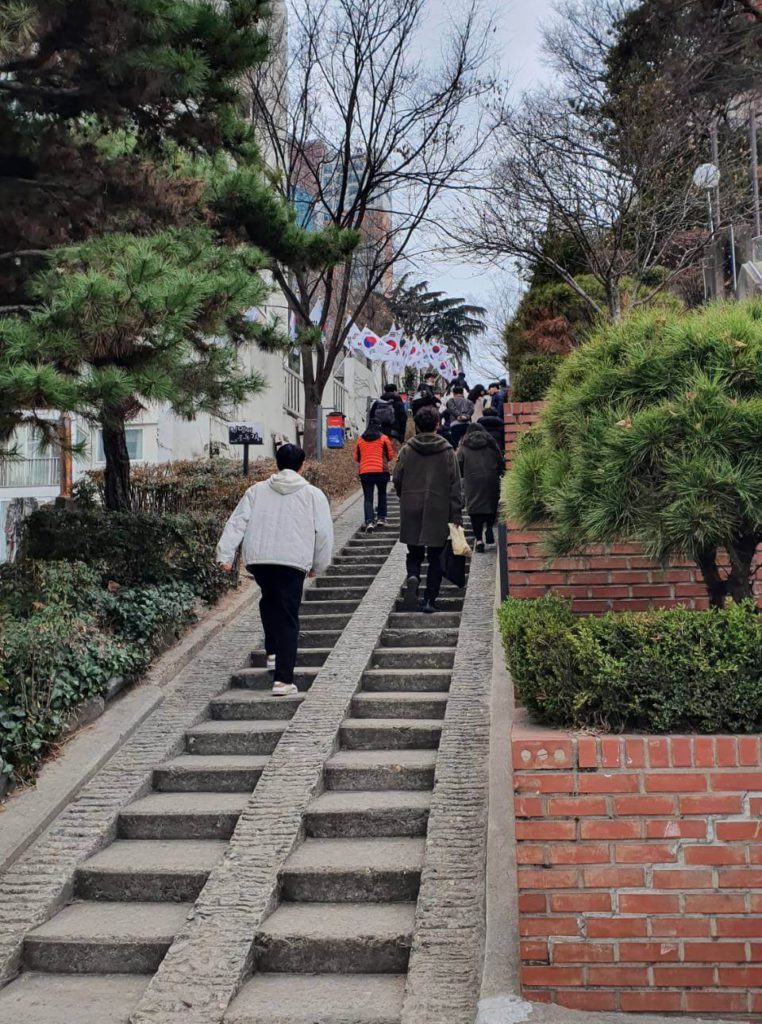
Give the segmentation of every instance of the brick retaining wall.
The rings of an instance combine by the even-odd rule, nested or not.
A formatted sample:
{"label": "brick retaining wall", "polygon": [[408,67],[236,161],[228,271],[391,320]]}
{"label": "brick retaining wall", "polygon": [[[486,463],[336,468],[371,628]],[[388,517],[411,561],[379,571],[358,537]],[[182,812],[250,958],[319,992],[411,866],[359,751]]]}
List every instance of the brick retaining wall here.
{"label": "brick retaining wall", "polygon": [[525,998],[579,1009],[736,1015],[762,1014],[762,738],[758,736],[594,736],[550,731],[521,724],[515,725],[512,740],[515,788],[522,983]]}
{"label": "brick retaining wall", "polygon": [[[542,551],[542,530],[522,531],[516,524],[508,523],[508,581],[510,597],[533,599],[550,593],[570,599],[575,612],[582,614],[599,614],[609,611],[640,611],[655,607],[670,607],[678,605],[699,609],[708,607],[706,589],[695,564],[691,562],[676,562],[666,569],[645,557],[637,545],[625,544],[590,549],[584,557],[559,559],[548,564]],[[505,404],[505,422],[507,462],[509,468],[518,438],[536,422],[544,402]],[[762,603],[762,578],[756,587]]]}

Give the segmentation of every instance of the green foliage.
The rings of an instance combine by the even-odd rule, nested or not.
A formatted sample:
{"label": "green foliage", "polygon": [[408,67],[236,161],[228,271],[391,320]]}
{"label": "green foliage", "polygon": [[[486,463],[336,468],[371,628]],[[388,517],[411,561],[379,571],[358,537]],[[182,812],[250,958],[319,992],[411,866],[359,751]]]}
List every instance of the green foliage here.
{"label": "green foliage", "polygon": [[537,720],[553,726],[654,732],[753,733],[762,730],[762,620],[752,602],[730,603],[725,609],[700,612],[679,608],[638,613],[608,614],[600,618],[575,618],[566,602],[549,596],[536,601],[509,599],[499,609],[499,620],[507,661],[522,702]]}
{"label": "green foliage", "polygon": [[188,584],[196,595],[212,603],[233,584],[231,580],[215,563],[215,553],[220,527],[220,517],[200,514],[161,516],[149,513],[110,513],[100,509],[74,509],[42,508],[29,517],[26,524],[26,555],[35,560],[96,563],[103,582],[111,581],[129,587],[151,584],[164,584],[174,581]]}
{"label": "green foliage", "polygon": [[557,370],[560,356],[534,354],[526,357],[522,360],[517,371],[511,380],[511,400],[518,402],[530,402],[543,400]]}
{"label": "green foliage", "polygon": [[103,694],[109,682],[116,676],[135,677],[146,669],[153,655],[193,620],[196,597],[192,586],[177,582],[110,592],[102,587],[103,564],[26,561],[0,569],[0,773],[10,774],[18,781],[30,781],[39,763],[65,727],[73,711],[86,700]]}
{"label": "green foliage", "polygon": [[[674,557],[689,557],[700,567],[713,603],[720,605],[726,596],[750,598],[752,565],[756,547],[762,540],[762,303],[750,302],[711,306],[686,314],[651,309],[599,329],[589,342],[564,360],[547,395],[547,405],[537,426],[521,444],[504,492],[508,513],[524,525],[545,522],[548,553],[553,556],[576,552],[595,544],[623,540],[638,542],[648,556],[664,562]],[[730,555],[730,574],[721,569],[723,548]]]}
{"label": "green foliage", "polygon": [[466,303],[462,298],[448,298],[444,292],[432,292],[427,281],[409,284],[410,274],[405,274],[396,284],[390,303],[391,313],[397,324],[410,336],[415,336],[424,341],[443,341],[459,361],[469,357],[471,340],[486,333],[487,327],[484,318],[487,309]]}

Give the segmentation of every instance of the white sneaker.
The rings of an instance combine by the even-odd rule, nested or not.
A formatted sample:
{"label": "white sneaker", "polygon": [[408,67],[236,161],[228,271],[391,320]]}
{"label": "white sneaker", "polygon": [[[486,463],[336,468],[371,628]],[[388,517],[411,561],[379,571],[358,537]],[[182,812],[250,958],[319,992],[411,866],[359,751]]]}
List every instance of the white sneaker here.
{"label": "white sneaker", "polygon": [[298,687],[294,684],[290,684],[279,682],[275,682],[272,689],[272,694],[276,696],[286,696],[295,695],[299,693]]}
{"label": "white sneaker", "polygon": [[275,655],[268,655],[266,661],[266,669],[269,671],[274,671],[276,666],[276,659]]}

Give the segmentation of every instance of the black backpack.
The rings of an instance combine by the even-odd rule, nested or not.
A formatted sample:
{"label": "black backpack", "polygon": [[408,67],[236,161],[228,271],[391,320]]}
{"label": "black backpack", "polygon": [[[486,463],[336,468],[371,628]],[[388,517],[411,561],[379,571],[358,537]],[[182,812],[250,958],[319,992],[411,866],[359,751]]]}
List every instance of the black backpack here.
{"label": "black backpack", "polygon": [[383,433],[388,433],[388,430],[394,427],[396,423],[396,418],[394,406],[394,402],[380,399],[376,401],[372,414],[372,419],[377,422],[381,428]]}

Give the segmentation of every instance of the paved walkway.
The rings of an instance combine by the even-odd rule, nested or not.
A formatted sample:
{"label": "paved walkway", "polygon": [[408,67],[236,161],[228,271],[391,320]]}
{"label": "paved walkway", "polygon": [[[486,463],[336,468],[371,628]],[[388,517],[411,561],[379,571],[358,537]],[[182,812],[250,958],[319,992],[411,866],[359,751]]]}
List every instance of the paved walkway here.
{"label": "paved walkway", "polygon": [[436,616],[400,611],[399,591],[406,570],[394,526],[370,536],[353,534],[346,521],[338,524],[341,549],[332,566],[305,594],[297,680],[301,693],[292,699],[271,697],[255,608],[245,609],[181,674],[163,702],[0,879],[0,1021],[20,1024],[223,1024],[471,1024],[475,1016],[484,959],[489,727],[494,555],[475,557],[466,593],[447,588]]}

